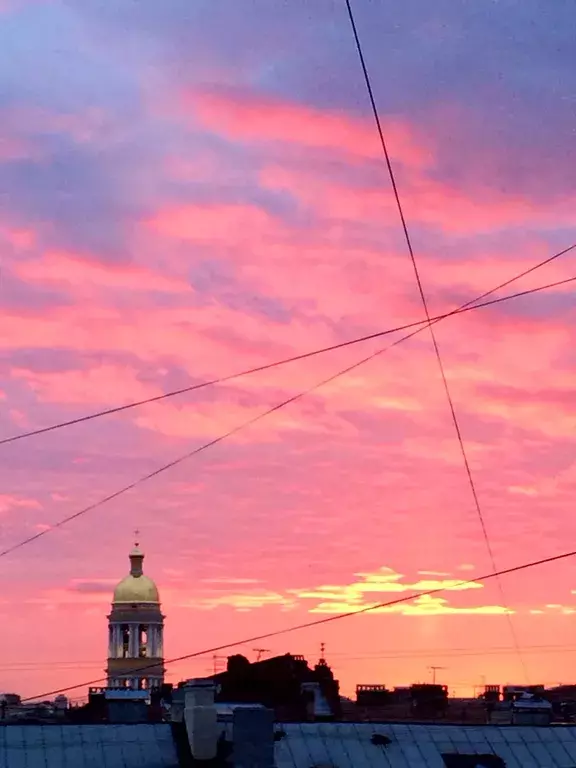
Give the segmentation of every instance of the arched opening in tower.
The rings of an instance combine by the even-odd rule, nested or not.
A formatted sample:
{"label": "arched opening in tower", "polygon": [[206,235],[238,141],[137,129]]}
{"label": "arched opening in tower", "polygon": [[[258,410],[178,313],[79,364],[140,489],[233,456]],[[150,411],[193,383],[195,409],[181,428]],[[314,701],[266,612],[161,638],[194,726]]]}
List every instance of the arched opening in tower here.
{"label": "arched opening in tower", "polygon": [[121,629],[122,637],[122,658],[129,658],[130,642],[130,629],[129,625],[122,625]]}
{"label": "arched opening in tower", "polygon": [[148,626],[142,624],[139,628],[139,657],[144,658],[148,656]]}

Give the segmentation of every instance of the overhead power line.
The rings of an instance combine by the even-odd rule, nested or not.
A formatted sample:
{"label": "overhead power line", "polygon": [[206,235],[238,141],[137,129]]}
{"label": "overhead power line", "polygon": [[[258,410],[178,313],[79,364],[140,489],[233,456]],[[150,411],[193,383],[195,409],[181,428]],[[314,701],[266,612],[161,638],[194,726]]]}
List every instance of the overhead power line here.
{"label": "overhead power line", "polygon": [[[6,444],[58,430],[110,415],[123,412],[141,406],[158,402],[208,387],[223,383],[330,352],[413,328],[417,328],[419,332],[427,327],[428,320],[421,320],[358,337],[339,343],[320,348],[234,373],[163,393],[158,395],[105,409],[33,430],[23,432],[0,439],[0,445]],[[431,324],[459,314],[498,302],[477,303],[491,295],[576,249],[576,242],[566,248],[539,262],[472,300],[449,312],[437,315],[430,319]],[[504,299],[514,298],[541,290],[559,286],[574,279],[570,279],[563,281],[559,281],[537,289],[519,293]]]}
{"label": "overhead power line", "polygon": [[[387,347],[382,348],[326,378],[239,424],[228,431],[175,459],[163,465],[121,488],[55,523],[48,528],[39,531],[0,551],[0,558],[6,556],[68,524],[73,521],[120,497],[144,483],[177,466],[189,459],[222,442],[279,410],[348,373],[412,337],[423,329],[419,329],[398,339]],[[508,296],[494,299],[460,309],[461,312],[479,309],[485,307],[537,292],[544,289],[576,281],[576,276],[543,287],[532,289]]]}
{"label": "overhead power line", "polygon": [[[397,340],[387,347],[382,348],[313,385],[305,390],[301,391],[240,424],[219,436],[150,472],[125,486],[57,522],[50,527],[37,532],[6,548],[0,552],[0,558],[5,556],[39,539],[134,489],[140,485],[214,446],[288,405],[300,399],[323,386],[346,374],[417,334],[420,329]],[[480,308],[537,292],[544,288],[535,288],[506,297],[499,298],[464,308],[460,311],[467,311]],[[551,287],[570,282],[576,281],[576,276],[547,286]]]}
{"label": "overhead power line", "polygon": [[[366,661],[386,659],[417,659],[424,660],[430,657],[444,657],[456,659],[460,657],[492,655],[506,655],[510,653],[515,653],[515,648],[508,646],[488,646],[484,647],[451,647],[420,648],[410,651],[395,649],[376,651],[369,651],[364,653],[345,652],[330,650],[330,657],[335,659],[336,666],[348,661]],[[57,661],[48,659],[39,661],[8,661],[0,666],[0,670],[5,671],[30,672],[37,674],[39,670],[44,670],[57,668],[66,671],[77,669],[92,669],[101,667],[102,659],[97,659],[90,661]],[[576,645],[526,645],[522,646],[523,653],[541,654],[576,653]],[[306,651],[299,647],[299,651],[305,655],[316,653],[318,648]],[[268,654],[273,656],[286,651],[269,650]]]}
{"label": "overhead power line", "polygon": [[[393,659],[406,659],[419,658],[423,660],[432,656],[446,655],[452,658],[458,658],[459,656],[515,653],[515,648],[509,645],[501,646],[484,646],[432,647],[410,650],[393,648],[368,651],[346,651],[330,650],[330,659],[335,658],[337,664],[342,660],[375,660],[388,658]],[[576,645],[522,644],[523,652],[543,653],[576,652]],[[312,650],[298,646],[300,653],[306,656],[317,652],[316,647]],[[272,655],[278,655],[279,651],[273,650]]]}
{"label": "overhead power line", "polygon": [[[354,611],[350,611],[332,615],[265,633],[175,657],[164,661],[165,666],[212,654],[242,645],[247,645],[294,632],[315,627],[359,615],[391,607],[423,597],[430,596],[462,587],[474,583],[486,581],[566,559],[576,556],[576,549],[556,555],[531,561],[515,566],[459,582],[448,587],[444,586],[414,593],[383,602],[367,606]],[[43,699],[80,688],[96,685],[106,681],[106,676],[27,697],[22,701],[29,701]],[[156,667],[157,663],[136,668],[125,673],[127,675]]]}
{"label": "overhead power line", "polygon": [[[488,554],[493,570],[497,569],[495,558],[479,496],[472,472],[459,421],[439,346],[431,319],[427,298],[422,281],[416,256],[400,196],[396,178],[387,144],[385,138],[373,90],[369,71],[366,63],[360,38],[355,21],[351,0],[345,0],[349,19],[376,127],[380,142],[405,240],[422,305],[428,325],[430,335],[460,450],[466,475]],[[510,614],[506,613],[509,629],[518,653],[518,656],[528,683],[529,679],[526,665],[521,653],[518,640]],[[497,579],[502,601],[506,605],[506,598],[501,581]]]}
{"label": "overhead power line", "polygon": [[[446,658],[454,660],[461,658],[483,656],[497,656],[513,654],[517,654],[516,647],[510,647],[504,650],[492,650],[488,649],[472,651],[464,651],[455,653],[450,651],[438,651],[425,653],[419,652],[399,654],[365,655],[355,655],[345,656],[337,658],[337,663],[341,663],[355,661],[374,661],[390,659],[391,660],[426,660],[430,658]],[[526,655],[533,655],[567,653],[572,653],[576,652],[576,647],[544,648],[527,646],[522,645],[522,653]]]}

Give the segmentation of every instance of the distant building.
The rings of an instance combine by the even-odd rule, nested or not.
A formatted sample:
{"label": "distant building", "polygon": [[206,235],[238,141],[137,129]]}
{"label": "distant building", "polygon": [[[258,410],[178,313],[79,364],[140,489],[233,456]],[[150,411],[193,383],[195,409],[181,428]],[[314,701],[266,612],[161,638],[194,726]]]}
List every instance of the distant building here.
{"label": "distant building", "polygon": [[218,690],[217,700],[221,702],[258,703],[275,711],[277,719],[283,721],[293,721],[326,720],[340,718],[340,707],[339,684],[335,679],[331,669],[323,657],[312,669],[302,656],[287,654],[251,663],[242,654],[229,657],[226,671],[212,676]]}
{"label": "distant building", "polygon": [[516,699],[512,704],[511,708],[512,712],[512,724],[519,725],[545,726],[550,725],[553,713],[552,708],[552,704],[539,696],[530,694],[524,694]]}
{"label": "distant building", "polygon": [[436,684],[414,684],[410,688],[412,712],[416,718],[436,718],[445,716],[446,711],[448,707],[448,691],[447,686]]}
{"label": "distant building", "polygon": [[143,573],[143,564],[144,556],[137,543],[130,554],[130,572],[117,586],[114,592],[111,612],[108,617],[109,627],[108,660],[107,667],[108,687],[113,688],[130,688],[138,690],[148,690],[161,687],[164,679],[164,662],[163,639],[164,617],[161,612],[159,593],[155,583]]}
{"label": "distant building", "polygon": [[490,684],[489,685],[485,685],[483,694],[481,694],[481,698],[488,703],[496,703],[500,701],[501,697],[501,690],[500,685]]}
{"label": "distant building", "polygon": [[21,701],[20,695],[13,693],[4,693],[0,695],[0,703],[6,703],[7,706],[16,706],[20,705]]}
{"label": "distant building", "polygon": [[543,696],[545,692],[545,686],[540,684],[534,685],[514,685],[508,684],[503,686],[502,693],[502,697],[504,701],[513,701],[527,694],[538,696]]}
{"label": "distant building", "polygon": [[388,704],[392,699],[392,695],[391,691],[387,689],[385,685],[379,684],[360,684],[356,686],[356,704],[365,707],[382,706]]}
{"label": "distant building", "polygon": [[136,690],[132,688],[90,688],[88,703],[81,712],[77,713],[76,722],[95,723],[145,723],[151,720],[149,709],[149,692],[145,690]]}

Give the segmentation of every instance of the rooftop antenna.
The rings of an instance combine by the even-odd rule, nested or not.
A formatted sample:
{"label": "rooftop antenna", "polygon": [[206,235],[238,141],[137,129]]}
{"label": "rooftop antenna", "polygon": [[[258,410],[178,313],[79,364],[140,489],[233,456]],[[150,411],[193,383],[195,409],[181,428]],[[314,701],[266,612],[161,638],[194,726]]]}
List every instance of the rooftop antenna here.
{"label": "rooftop antenna", "polygon": [[270,653],[270,649],[260,648],[255,648],[251,649],[257,654],[256,662],[259,662],[261,659],[263,654],[266,653]]}
{"label": "rooftop antenna", "polygon": [[436,683],[436,672],[440,670],[445,670],[446,668],[447,667],[439,666],[435,666],[433,665],[428,667],[429,671],[430,669],[432,673],[432,684],[435,685]]}

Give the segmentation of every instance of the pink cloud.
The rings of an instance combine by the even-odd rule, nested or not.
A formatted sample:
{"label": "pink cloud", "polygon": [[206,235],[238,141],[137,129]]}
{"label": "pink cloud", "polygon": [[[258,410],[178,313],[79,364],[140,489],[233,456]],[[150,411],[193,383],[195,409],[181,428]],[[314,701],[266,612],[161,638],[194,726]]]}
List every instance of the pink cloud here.
{"label": "pink cloud", "polygon": [[[576,428],[576,406],[573,389],[564,390],[560,387],[528,391],[520,383],[513,387],[500,386],[496,384],[484,387],[477,395],[477,406],[485,414],[499,417],[528,431],[535,430],[551,438],[571,438]],[[576,375],[572,378],[576,384]]]}
{"label": "pink cloud", "polygon": [[24,261],[16,265],[13,270],[20,278],[31,283],[39,283],[44,285],[52,283],[65,285],[76,291],[97,288],[137,291],[162,291],[170,293],[181,294],[189,292],[190,288],[183,280],[166,276],[157,271],[135,265],[113,264],[105,264],[62,251],[46,251],[41,259]]}
{"label": "pink cloud", "polygon": [[133,369],[127,366],[101,365],[96,367],[62,372],[53,372],[41,373],[15,367],[10,374],[15,378],[26,382],[42,401],[76,404],[98,404],[115,405],[123,391],[131,399],[144,399],[161,394],[161,390],[140,380]]}
{"label": "pink cloud", "polygon": [[[376,313],[381,307],[385,295],[387,314],[400,313],[408,308],[403,290],[406,285],[412,294],[412,284],[407,262],[391,250],[387,253],[368,247],[348,246],[337,233],[320,225],[303,230],[290,227],[279,219],[254,206],[190,205],[166,208],[146,223],[166,241],[181,240],[212,248],[224,247],[240,278],[246,285],[279,296],[290,305],[316,307],[328,316],[369,315],[371,308]],[[382,260],[387,257],[386,284],[378,291],[375,276],[382,276]],[[331,285],[331,291],[324,290],[327,284]],[[277,334],[283,333],[283,328],[277,328]],[[296,325],[291,328],[293,338]],[[386,287],[394,285],[395,291]]]}
{"label": "pink cloud", "polygon": [[8,494],[0,494],[0,515],[5,515],[19,509],[33,509],[37,510],[42,509],[42,506],[38,500],[31,498],[21,497]]}
{"label": "pink cloud", "polygon": [[241,246],[243,238],[249,238],[257,232],[259,237],[267,235],[271,237],[278,234],[278,224],[264,211],[256,206],[215,204],[217,205],[187,205],[171,207],[161,211],[147,222],[150,227],[166,237],[184,240],[219,242],[229,243],[232,238]]}
{"label": "pink cloud", "polygon": [[[532,226],[553,227],[569,226],[574,203],[572,199],[552,200],[546,205],[535,203],[518,195],[513,196],[497,190],[476,188],[461,190],[444,182],[425,178],[420,172],[404,174],[403,179],[403,204],[413,226],[418,224],[436,227],[445,233],[459,236],[505,228],[522,226],[528,219]],[[397,225],[397,211],[389,191],[383,183],[376,187],[347,186],[303,169],[268,166],[259,174],[262,185],[272,190],[289,192],[301,202],[319,215],[328,219],[350,222],[358,219],[386,226]]]}
{"label": "pink cloud", "polygon": [[0,226],[0,236],[8,242],[12,247],[24,250],[28,249],[35,244],[36,237],[34,230],[22,229],[5,226]]}
{"label": "pink cloud", "polygon": [[[373,126],[369,120],[356,119],[342,112],[332,112],[304,106],[248,91],[213,89],[185,94],[183,101],[184,108],[192,113],[197,121],[214,132],[223,134],[237,141],[246,141],[257,143],[265,141],[290,143],[316,150],[327,150],[347,153],[350,158],[380,158],[381,150]],[[421,136],[416,137],[414,129],[402,121],[387,119],[384,127],[397,157],[405,164],[420,167],[428,162],[429,157]]]}
{"label": "pink cloud", "polygon": [[60,502],[68,501],[69,497],[57,492],[53,492],[52,494],[51,492],[51,498],[53,501]]}
{"label": "pink cloud", "polygon": [[[0,163],[5,163],[30,157],[33,153],[33,149],[29,143],[22,139],[9,136],[0,136]],[[2,10],[0,7],[0,13]]]}
{"label": "pink cloud", "polygon": [[[345,186],[303,165],[266,165],[260,175],[261,184],[271,189],[289,191],[311,209],[328,218],[349,221],[359,218],[389,223],[397,214],[389,188],[380,145],[371,119],[358,119],[344,113],[335,113],[269,97],[250,91],[215,89],[186,94],[183,103],[203,126],[236,142],[248,141],[261,146],[263,142],[279,142],[303,149],[326,149],[340,154],[343,161],[349,163],[361,158],[377,161],[383,171],[378,187]],[[412,124],[396,120],[385,120],[384,131],[394,160],[406,167],[400,175],[403,201],[411,221],[438,227],[445,232],[459,235],[496,228],[517,227],[530,220],[532,226],[570,226],[574,200],[553,198],[546,204],[533,202],[529,197],[480,186],[469,176],[465,189],[425,175],[426,168],[434,166],[435,147]]]}

